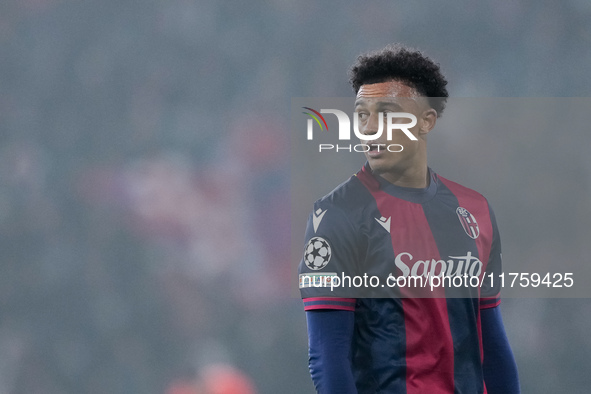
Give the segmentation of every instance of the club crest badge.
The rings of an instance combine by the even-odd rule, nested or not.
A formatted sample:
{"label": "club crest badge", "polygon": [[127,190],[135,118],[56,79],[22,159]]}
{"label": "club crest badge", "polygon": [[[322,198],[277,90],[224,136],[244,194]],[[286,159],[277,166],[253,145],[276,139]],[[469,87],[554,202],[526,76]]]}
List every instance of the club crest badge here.
{"label": "club crest badge", "polygon": [[463,228],[466,233],[470,238],[475,239],[479,236],[479,227],[477,222],[474,216],[466,209],[462,207],[457,207],[456,211],[458,218]]}

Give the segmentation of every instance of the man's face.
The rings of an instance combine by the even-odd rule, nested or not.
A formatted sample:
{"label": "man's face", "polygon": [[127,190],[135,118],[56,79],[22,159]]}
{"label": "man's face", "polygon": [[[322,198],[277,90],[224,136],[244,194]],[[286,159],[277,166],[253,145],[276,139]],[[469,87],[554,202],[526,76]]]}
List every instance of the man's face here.
{"label": "man's face", "polygon": [[[426,133],[422,132],[425,128],[423,114],[430,108],[426,99],[418,94],[415,89],[410,87],[403,82],[395,81],[388,81],[379,83],[363,85],[359,89],[355,104],[355,109],[359,117],[359,132],[365,135],[372,135],[377,133],[379,125],[379,117],[382,112],[383,130],[381,136],[375,140],[361,140],[361,144],[368,144],[372,149],[365,154],[373,171],[379,173],[402,171],[421,160],[426,160],[425,139]],[[391,141],[387,139],[387,116],[388,112],[404,112],[414,114],[417,119],[417,124],[408,130],[419,140],[414,142],[400,129],[393,129]],[[392,123],[410,123],[410,118],[394,118]],[[400,146],[392,146],[390,152],[387,147],[394,144],[402,145],[403,150],[399,152]]]}

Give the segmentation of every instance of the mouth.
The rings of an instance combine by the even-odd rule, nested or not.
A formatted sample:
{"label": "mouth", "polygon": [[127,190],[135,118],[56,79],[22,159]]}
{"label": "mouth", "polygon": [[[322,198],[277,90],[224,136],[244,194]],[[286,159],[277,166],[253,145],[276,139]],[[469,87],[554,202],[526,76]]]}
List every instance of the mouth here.
{"label": "mouth", "polygon": [[365,145],[369,146],[369,150],[366,153],[371,157],[376,157],[382,155],[386,149],[386,145],[385,144],[377,143],[368,143]]}

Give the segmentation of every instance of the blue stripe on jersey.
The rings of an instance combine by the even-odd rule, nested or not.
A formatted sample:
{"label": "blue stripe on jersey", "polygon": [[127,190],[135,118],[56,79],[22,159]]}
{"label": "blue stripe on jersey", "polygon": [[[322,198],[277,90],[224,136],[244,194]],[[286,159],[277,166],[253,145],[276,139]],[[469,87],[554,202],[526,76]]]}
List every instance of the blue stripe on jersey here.
{"label": "blue stripe on jersey", "polygon": [[365,298],[358,300],[355,315],[355,340],[353,344],[353,372],[355,377],[358,393],[389,393],[406,394],[406,334],[402,299],[398,298],[388,299]]}
{"label": "blue stripe on jersey", "polygon": [[[389,393],[406,394],[406,335],[403,306],[399,288],[392,288],[393,298],[357,298],[355,313],[355,331],[352,352],[353,356],[352,363],[358,393]],[[351,187],[348,192],[353,196],[348,200],[365,207],[362,211],[353,206],[349,207],[349,212],[356,212],[358,216],[351,220],[361,225],[360,231],[365,231],[372,245],[381,245],[368,253],[377,253],[386,261],[394,261],[395,256],[389,232],[383,231],[372,231],[375,227],[375,218],[379,218],[379,211],[375,199],[356,176],[351,179]],[[364,267],[362,272],[368,268]]]}
{"label": "blue stripe on jersey", "polygon": [[[467,295],[475,298],[447,298],[447,307],[450,327],[454,345],[454,393],[460,394],[469,393],[483,393],[483,375],[480,356],[480,343],[478,333],[475,329],[479,318],[479,302],[476,288],[475,294]],[[454,209],[448,207],[459,207],[458,199],[453,194],[443,183],[439,181],[438,188],[438,197],[423,204],[423,209],[442,259],[460,252],[464,253],[470,251],[473,256],[479,257],[476,242],[468,237],[457,237],[464,232]],[[454,225],[458,228],[449,228]],[[450,292],[446,290],[446,294]]]}

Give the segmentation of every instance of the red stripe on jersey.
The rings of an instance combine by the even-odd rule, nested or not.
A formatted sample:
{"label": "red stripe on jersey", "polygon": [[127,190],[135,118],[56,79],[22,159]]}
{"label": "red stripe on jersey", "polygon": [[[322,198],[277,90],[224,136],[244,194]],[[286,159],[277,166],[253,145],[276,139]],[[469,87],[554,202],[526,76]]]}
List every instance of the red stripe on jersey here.
{"label": "red stripe on jersey", "polygon": [[356,298],[348,298],[328,297],[307,297],[309,298],[304,298],[304,301],[308,302],[309,301],[313,302],[316,301],[337,301],[349,303],[355,303]]}
{"label": "red stripe on jersey", "polygon": [[309,298],[303,298],[305,312],[309,310],[326,309],[331,309],[340,310],[355,311],[355,307],[356,299],[352,298],[320,297],[311,297]]}
{"label": "red stripe on jersey", "polygon": [[482,298],[481,297],[480,304],[480,309],[485,309],[492,308],[497,306],[501,303],[501,299],[500,296],[496,296],[498,297]]}
{"label": "red stripe on jersey", "polygon": [[315,305],[305,306],[304,309],[306,311],[322,309],[341,310],[351,311],[354,312],[355,310],[355,306],[346,306],[338,305],[324,304],[322,305]]}
{"label": "red stripe on jersey", "polygon": [[438,177],[453,194],[457,199],[460,207],[467,209],[476,219],[480,233],[475,240],[479,255],[479,259],[483,264],[483,266],[480,278],[482,278],[486,269],[490,255],[490,251],[493,239],[493,230],[488,203],[484,197],[476,191],[472,190],[439,176]]}
{"label": "red stripe on jersey", "polygon": [[[476,219],[480,232],[475,241],[478,250],[479,258],[483,265],[480,280],[481,280],[485,273],[489,259],[493,237],[493,230],[488,203],[481,194],[442,177],[438,178],[454,195],[457,199],[460,207],[467,209]],[[483,361],[483,353],[482,334],[480,312],[478,309],[477,324],[481,361]],[[481,308],[488,308],[488,305],[485,306],[481,305]],[[484,394],[487,393],[485,384]],[[480,295],[480,287],[478,290]]]}
{"label": "red stripe on jersey", "polygon": [[[446,394],[454,392],[454,351],[446,300],[443,288],[435,289],[435,295],[442,298],[413,298],[408,289],[400,288],[403,306],[406,337],[406,394]],[[390,230],[393,249],[396,254],[403,252],[410,253],[414,259],[441,258],[421,204],[412,203],[392,196],[379,189],[379,183],[364,168],[358,177],[374,197],[381,215],[392,218]],[[401,271],[396,267],[396,275],[402,275]]]}

